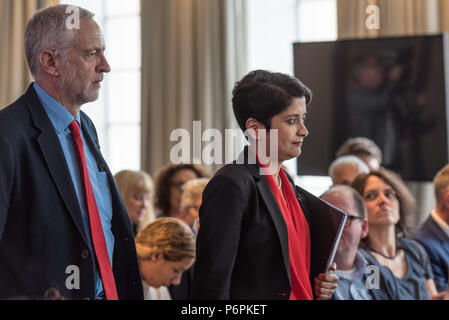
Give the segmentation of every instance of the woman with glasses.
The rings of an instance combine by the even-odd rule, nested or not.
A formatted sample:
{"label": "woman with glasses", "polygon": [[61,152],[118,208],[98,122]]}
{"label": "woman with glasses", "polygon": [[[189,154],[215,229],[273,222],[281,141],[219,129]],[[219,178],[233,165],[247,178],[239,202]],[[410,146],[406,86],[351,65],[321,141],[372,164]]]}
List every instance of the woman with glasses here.
{"label": "woman with glasses", "polygon": [[168,164],[160,169],[156,175],[155,184],[155,206],[158,211],[158,217],[169,217],[182,218],[183,214],[180,205],[181,204],[182,188],[185,183],[190,180],[200,178],[210,178],[210,173],[203,166],[192,164],[182,164],[178,165],[172,164]]}
{"label": "woman with glasses", "polygon": [[407,225],[407,218],[414,214],[416,207],[415,199],[400,178],[392,172],[385,169],[372,170],[369,174],[361,174],[354,181],[352,186],[361,194],[364,200],[368,215],[369,232],[367,237],[363,240],[364,253],[368,261],[380,267],[382,275],[389,276],[396,282],[400,300],[419,300],[432,298],[439,298],[435,285],[428,255],[418,243],[406,236],[408,230]]}

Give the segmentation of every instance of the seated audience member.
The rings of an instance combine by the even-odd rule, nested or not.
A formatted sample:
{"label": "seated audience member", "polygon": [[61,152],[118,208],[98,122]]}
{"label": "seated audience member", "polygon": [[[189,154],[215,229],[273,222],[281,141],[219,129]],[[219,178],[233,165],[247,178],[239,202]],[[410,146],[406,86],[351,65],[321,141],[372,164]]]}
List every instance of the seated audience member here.
{"label": "seated audience member", "polygon": [[210,174],[207,169],[200,165],[188,164],[179,164],[181,165],[168,164],[159,170],[156,175],[155,182],[155,206],[158,211],[158,217],[170,217],[181,218],[183,214],[180,207],[181,202],[182,188],[184,183],[190,180],[200,178],[210,178]]}
{"label": "seated audience member", "polygon": [[138,171],[124,170],[116,174],[114,178],[119,190],[121,196],[124,202],[135,235],[146,227],[151,222],[155,219],[154,211],[152,201],[154,194],[154,185],[150,176],[146,172]]}
{"label": "seated audience member", "polygon": [[[199,227],[199,211],[202,201],[202,193],[204,189],[209,181],[207,178],[196,179],[190,180],[184,184],[181,200],[181,208],[184,214],[182,218],[192,229],[196,237]],[[171,296],[173,300],[186,300],[190,299],[191,283],[192,283],[194,266],[192,266],[188,271],[183,273],[181,283],[176,286],[170,286],[169,289]]]}
{"label": "seated audience member", "polygon": [[336,157],[339,157],[347,155],[352,155],[356,156],[366,163],[370,170],[375,170],[379,169],[382,163],[382,153],[379,147],[371,140],[367,138],[361,137],[348,139],[340,148],[336,153]]}
{"label": "seated audience member", "polygon": [[332,180],[334,185],[351,185],[356,176],[362,173],[369,173],[370,170],[366,164],[359,158],[355,156],[351,155],[347,155],[338,158],[332,162],[329,168],[329,175]]}
{"label": "seated audience member", "polygon": [[196,245],[195,236],[190,228],[184,222],[177,218],[160,218],[149,224],[143,231],[141,231],[135,239],[138,258],[143,282],[144,296],[144,300],[170,300],[171,298],[167,288],[163,291],[154,290],[164,286],[175,285],[179,285],[183,272],[189,269],[192,265],[196,256]]}
{"label": "seated audience member", "polygon": [[342,185],[338,185],[332,187],[321,196],[321,199],[348,213],[347,219],[336,254],[335,259],[337,266],[335,273],[339,279],[338,286],[335,290],[333,297],[334,300],[392,300],[396,299],[395,285],[389,277],[385,278],[382,274],[379,280],[379,287],[375,287],[376,283],[372,283],[368,277],[373,273],[370,271],[368,262],[358,250],[360,240],[366,237],[368,233],[368,223],[366,215],[366,209],[363,200],[357,191],[348,186]]}
{"label": "seated audience member", "polygon": [[188,224],[193,230],[198,229],[198,225],[194,227],[194,223],[199,223],[199,209],[201,205],[202,201],[202,192],[210,180],[207,178],[196,179],[190,180],[184,184],[181,198],[182,220]]}
{"label": "seated audience member", "polygon": [[429,257],[423,247],[417,242],[405,236],[407,229],[406,220],[415,210],[415,200],[401,179],[394,173],[385,169],[372,170],[369,174],[361,174],[353,181],[353,186],[363,197],[368,214],[369,232],[363,243],[364,247],[363,253],[369,262],[382,268],[381,273],[391,274],[398,287],[398,298],[402,300],[419,300],[432,298],[436,299],[443,298],[438,295],[433,278]]}
{"label": "seated audience member", "polygon": [[448,284],[449,256],[449,165],[447,165],[438,172],[434,179],[434,184],[436,200],[437,205],[425,223],[419,228],[413,232],[412,237],[423,245],[429,255],[436,286],[439,291],[447,290]]}

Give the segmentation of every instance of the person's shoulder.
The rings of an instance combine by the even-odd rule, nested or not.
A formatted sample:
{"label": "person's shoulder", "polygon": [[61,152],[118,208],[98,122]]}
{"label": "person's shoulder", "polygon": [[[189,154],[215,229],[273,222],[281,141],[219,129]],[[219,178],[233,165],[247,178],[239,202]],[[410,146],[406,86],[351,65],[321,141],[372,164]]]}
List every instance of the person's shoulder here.
{"label": "person's shoulder", "polygon": [[22,132],[25,128],[29,128],[31,123],[28,109],[23,95],[20,98],[0,111],[0,134],[9,139],[15,139],[20,136],[21,136],[20,132]]}
{"label": "person's shoulder", "polygon": [[17,121],[18,120],[23,119],[24,115],[24,110],[26,109],[26,105],[24,97],[24,95],[22,95],[22,96],[12,103],[1,110],[0,111],[0,122],[2,123],[2,127],[5,126],[11,126],[11,127],[15,125],[15,123],[11,123],[11,120]]}
{"label": "person's shoulder", "polygon": [[234,162],[229,164],[228,164],[218,170],[214,176],[215,177],[225,176],[230,178],[231,179],[235,180],[239,180],[243,178],[246,178],[251,176],[246,164],[239,164]]}
{"label": "person's shoulder", "polygon": [[432,237],[432,233],[433,233],[430,226],[434,221],[431,215],[425,220],[426,221],[416,228],[410,233],[410,237],[413,239],[418,240],[430,237]]}
{"label": "person's shoulder", "polygon": [[421,247],[421,246],[418,241],[410,237],[403,237],[400,239],[400,243],[407,248],[415,249]]}
{"label": "person's shoulder", "polygon": [[404,237],[400,239],[400,243],[403,248],[411,253],[415,256],[416,256],[418,260],[420,260],[424,259],[428,255],[422,244],[416,240],[413,239],[408,237]]}
{"label": "person's shoulder", "polygon": [[235,188],[240,189],[240,191],[249,187],[249,184],[255,184],[254,178],[245,164],[238,164],[234,162],[226,165],[217,171],[214,175],[206,188],[209,189],[213,186],[215,187],[218,185],[222,188],[231,191]]}

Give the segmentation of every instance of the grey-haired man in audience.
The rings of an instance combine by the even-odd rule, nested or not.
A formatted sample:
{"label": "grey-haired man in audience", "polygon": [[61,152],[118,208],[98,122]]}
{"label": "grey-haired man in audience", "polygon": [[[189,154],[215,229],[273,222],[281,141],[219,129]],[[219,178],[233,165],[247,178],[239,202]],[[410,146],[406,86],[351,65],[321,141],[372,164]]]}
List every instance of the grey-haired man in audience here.
{"label": "grey-haired man in audience", "polygon": [[368,224],[365,205],[362,198],[355,190],[348,186],[342,185],[331,187],[331,188],[321,196],[321,199],[346,212],[348,216],[338,248],[335,259],[338,268],[335,273],[339,278],[339,283],[332,298],[335,300],[386,300],[395,299],[395,288],[393,283],[386,280],[380,273],[379,269],[368,265],[368,263],[359,251],[359,243],[368,233]]}
{"label": "grey-haired man in audience", "polygon": [[370,169],[362,160],[357,157],[353,155],[345,155],[347,156],[342,156],[333,161],[329,167],[329,175],[332,180],[334,185],[351,185],[353,180],[361,173],[369,173]]}

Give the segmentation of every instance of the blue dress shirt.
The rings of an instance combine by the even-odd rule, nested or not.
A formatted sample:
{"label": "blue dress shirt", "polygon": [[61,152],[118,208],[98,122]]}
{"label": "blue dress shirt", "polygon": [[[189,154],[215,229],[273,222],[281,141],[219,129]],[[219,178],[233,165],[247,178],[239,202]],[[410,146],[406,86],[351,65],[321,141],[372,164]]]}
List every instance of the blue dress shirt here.
{"label": "blue dress shirt", "polygon": [[[64,153],[70,173],[76,192],[90,246],[91,254],[95,257],[90,229],[89,217],[84,197],[84,193],[79,164],[69,126],[72,121],[76,120],[81,128],[80,118],[79,114],[74,117],[57,101],[44,90],[35,82],[34,87],[39,98],[54,127]],[[111,193],[106,172],[100,172],[96,160],[84,138],[81,130],[82,137],[90,180],[98,209],[106,242],[109,257],[112,267],[114,244],[114,236],[111,229],[112,211],[112,204]],[[98,268],[98,264],[96,262],[94,276],[96,287],[95,291],[96,299],[103,299],[104,295],[102,283]]]}

